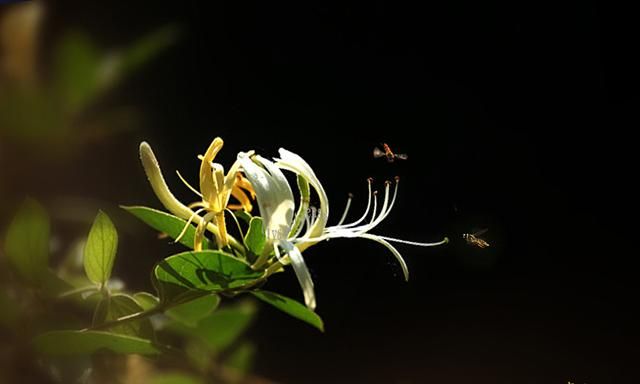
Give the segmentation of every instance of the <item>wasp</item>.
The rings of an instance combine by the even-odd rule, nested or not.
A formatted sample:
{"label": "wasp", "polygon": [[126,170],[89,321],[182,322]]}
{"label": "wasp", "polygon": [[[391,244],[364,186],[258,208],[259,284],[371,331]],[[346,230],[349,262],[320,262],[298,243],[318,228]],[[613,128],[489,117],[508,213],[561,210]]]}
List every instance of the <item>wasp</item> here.
{"label": "wasp", "polygon": [[406,154],[394,153],[391,149],[388,144],[382,142],[383,149],[378,148],[374,146],[373,153],[374,158],[386,157],[386,159],[389,163],[394,162],[396,159],[405,160],[409,158]]}
{"label": "wasp", "polygon": [[471,234],[466,233],[462,235],[463,239],[470,245],[475,246],[479,248],[484,248],[489,247],[489,243],[479,237],[480,236],[488,231],[488,229],[483,229],[481,230]]}

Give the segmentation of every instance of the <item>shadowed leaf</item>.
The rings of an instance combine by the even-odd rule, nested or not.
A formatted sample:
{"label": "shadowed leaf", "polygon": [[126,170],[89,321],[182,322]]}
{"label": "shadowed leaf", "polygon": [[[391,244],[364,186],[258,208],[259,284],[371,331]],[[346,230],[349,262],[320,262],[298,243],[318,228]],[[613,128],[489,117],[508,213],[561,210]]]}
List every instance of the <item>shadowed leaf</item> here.
{"label": "shadowed leaf", "polygon": [[[135,216],[156,230],[167,234],[170,238],[174,239],[177,238],[182,231],[186,224],[186,221],[170,214],[150,208],[141,206],[122,206],[122,208]],[[182,244],[192,249],[194,248],[195,227],[191,224],[179,241]],[[208,239],[204,238],[203,241],[203,249],[210,249],[210,243]]]}
{"label": "shadowed leaf", "polygon": [[305,322],[313,326],[321,331],[324,331],[324,327],[322,319],[314,312],[310,310],[304,305],[297,301],[279,294],[267,291],[258,290],[250,292],[250,293],[261,300],[273,306],[289,315]]}
{"label": "shadowed leaf", "polygon": [[239,288],[251,281],[260,277],[263,273],[253,271],[249,265],[231,255],[218,251],[206,250],[208,251],[197,251],[185,252],[171,256],[157,264],[154,269],[155,282],[162,302],[173,301],[182,299],[184,295],[201,294],[208,292],[217,292],[229,289]]}
{"label": "shadowed leaf", "polygon": [[91,354],[102,349],[106,349],[116,353],[150,355],[158,354],[159,350],[155,347],[151,341],[135,337],[130,336],[98,331],[54,331],[37,336],[34,341],[36,350],[44,354],[62,356]]}

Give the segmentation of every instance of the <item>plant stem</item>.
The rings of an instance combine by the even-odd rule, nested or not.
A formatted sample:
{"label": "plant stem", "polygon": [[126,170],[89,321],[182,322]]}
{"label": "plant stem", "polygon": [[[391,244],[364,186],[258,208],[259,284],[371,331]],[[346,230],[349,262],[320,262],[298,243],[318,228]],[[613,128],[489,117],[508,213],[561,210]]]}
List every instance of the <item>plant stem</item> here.
{"label": "plant stem", "polygon": [[127,323],[145,319],[154,315],[162,313],[174,307],[193,301],[209,294],[223,294],[229,292],[235,292],[249,288],[263,281],[267,277],[275,271],[275,268],[272,272],[267,274],[267,272],[261,277],[251,281],[236,289],[232,290],[224,290],[216,292],[207,292],[202,295],[195,295],[186,300],[177,301],[172,303],[159,304],[155,307],[148,310],[124,316],[117,319],[92,326],[81,330],[82,331],[90,331],[107,329]]}
{"label": "plant stem", "polygon": [[81,330],[82,331],[90,331],[106,329],[110,328],[134,321],[141,320],[162,312],[168,309],[173,306],[159,305],[155,307],[146,311],[136,313],[132,314],[110,321],[106,322]]}

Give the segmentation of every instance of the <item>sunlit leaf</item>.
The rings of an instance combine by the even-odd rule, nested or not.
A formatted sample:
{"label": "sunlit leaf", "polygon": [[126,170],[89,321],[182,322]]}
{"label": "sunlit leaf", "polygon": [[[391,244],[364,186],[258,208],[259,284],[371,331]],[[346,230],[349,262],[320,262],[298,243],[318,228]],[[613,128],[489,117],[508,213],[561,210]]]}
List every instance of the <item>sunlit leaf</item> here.
{"label": "sunlit leaf", "polygon": [[107,282],[110,277],[117,249],[118,239],[116,230],[112,222],[106,214],[100,211],[96,217],[91,229],[85,246],[84,257],[84,266],[87,277],[94,283],[99,284],[103,284]]}
{"label": "sunlit leaf", "polygon": [[314,312],[310,310],[304,305],[297,301],[279,294],[267,291],[259,290],[249,292],[254,295],[254,296],[284,312],[291,316],[303,321],[315,327],[321,331],[324,331],[324,327],[322,319]]}
{"label": "sunlit leaf", "polygon": [[48,217],[44,209],[35,200],[26,200],[9,226],[5,241],[5,251],[8,258],[11,263],[22,277],[27,280],[34,283],[42,280],[47,271],[48,258],[49,254],[49,246],[50,226]]}
{"label": "sunlit leaf", "polygon": [[[158,210],[142,206],[123,206],[122,208],[126,210],[156,230],[160,232],[166,233],[169,237],[173,239],[177,238],[182,231],[186,224],[186,221],[175,216]],[[194,248],[195,227],[191,224],[187,229],[185,233],[181,238],[179,242],[192,249]],[[210,244],[208,239],[204,238],[203,241],[203,249],[210,249]]]}
{"label": "sunlit leaf", "polygon": [[148,383],[153,384],[205,384],[200,378],[180,373],[162,373],[164,374],[155,377]]}
{"label": "sunlit leaf", "polygon": [[156,307],[159,303],[159,299],[155,296],[149,293],[145,292],[139,292],[132,295],[137,302],[144,310],[148,310]]}
{"label": "sunlit leaf", "polygon": [[157,264],[154,269],[154,274],[161,301],[166,302],[180,299],[184,295],[211,292],[217,292],[225,290],[239,288],[251,281],[260,277],[262,272],[253,271],[249,265],[231,255],[218,251],[207,250],[203,251],[193,251],[185,252],[171,256]]}
{"label": "sunlit leaf", "polygon": [[253,217],[250,221],[250,225],[246,235],[245,234],[244,240],[245,244],[250,251],[255,255],[260,255],[262,252],[266,242],[266,235],[264,230],[262,218],[258,217]]}
{"label": "sunlit leaf", "polygon": [[107,332],[97,331],[53,331],[38,336],[34,339],[36,350],[43,354],[60,356],[67,355],[82,355],[91,354],[102,349],[107,349],[115,353],[151,355],[160,353],[150,340],[124,335]]}
{"label": "sunlit leaf", "polygon": [[220,297],[214,294],[210,294],[179,305],[170,309],[165,312],[168,316],[175,320],[180,322],[185,325],[191,327],[197,326],[198,322],[212,313],[218,306],[220,302]]}

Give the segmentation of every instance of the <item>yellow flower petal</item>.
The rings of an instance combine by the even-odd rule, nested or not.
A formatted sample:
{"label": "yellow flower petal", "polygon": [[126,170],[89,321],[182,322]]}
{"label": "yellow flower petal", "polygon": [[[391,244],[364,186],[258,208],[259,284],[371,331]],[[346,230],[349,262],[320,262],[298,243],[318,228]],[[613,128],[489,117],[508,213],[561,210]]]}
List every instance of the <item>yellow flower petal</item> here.
{"label": "yellow flower petal", "polygon": [[[240,205],[244,211],[249,212],[251,212],[252,208],[252,204],[250,199],[249,198],[244,192],[243,190],[236,186],[234,186],[231,192],[232,196],[240,202]],[[230,206],[232,205],[227,205]]]}
{"label": "yellow flower petal", "polygon": [[211,143],[204,156],[201,157],[200,178],[200,190],[203,196],[203,200],[204,200],[210,203],[217,196],[215,185],[213,172],[211,164],[217,154],[221,149],[223,145],[223,140],[217,136]]}

